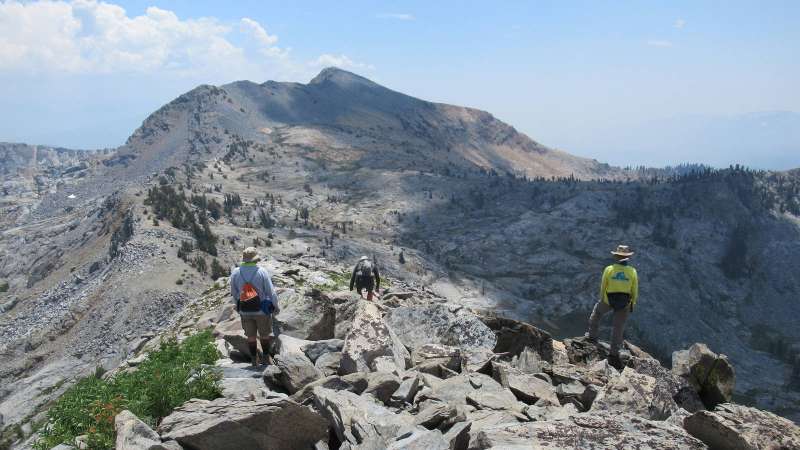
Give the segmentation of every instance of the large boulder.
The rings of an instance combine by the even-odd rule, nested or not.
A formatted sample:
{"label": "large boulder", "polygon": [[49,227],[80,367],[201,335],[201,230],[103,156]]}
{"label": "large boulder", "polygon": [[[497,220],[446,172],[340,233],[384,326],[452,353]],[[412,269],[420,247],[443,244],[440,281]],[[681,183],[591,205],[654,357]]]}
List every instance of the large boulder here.
{"label": "large boulder", "polygon": [[437,427],[446,420],[456,415],[456,408],[446,403],[440,402],[432,402],[418,413],[414,418],[415,424],[422,426],[428,429],[433,429]]}
{"label": "large boulder", "polygon": [[472,422],[459,422],[455,424],[448,430],[444,434],[444,439],[448,442],[449,450],[467,450],[470,437],[470,431],[472,426]]}
{"label": "large boulder", "polygon": [[393,406],[403,406],[411,403],[420,387],[420,375],[416,372],[411,371],[406,373],[406,377],[392,394],[390,398],[389,404]]}
{"label": "large boulder", "polygon": [[450,450],[450,444],[439,430],[429,430],[419,427],[410,432],[400,437],[388,446],[386,450]]}
{"label": "large boulder", "polygon": [[475,315],[460,305],[446,304],[430,304],[430,305],[410,307],[404,306],[390,310],[387,314],[387,321],[390,327],[396,332],[402,343],[411,348],[415,349],[426,344],[437,344],[461,348],[466,353],[482,349],[487,350],[494,349],[497,341],[494,332]]}
{"label": "large boulder", "polygon": [[406,413],[396,414],[374,401],[368,396],[363,397],[348,391],[335,391],[318,386],[313,389],[313,400],[315,406],[328,421],[339,440],[343,443],[348,443],[353,446],[370,444],[377,448],[386,448],[395,438],[400,430],[413,424],[413,417]]}
{"label": "large boulder", "polygon": [[612,411],[635,414],[647,418],[655,420],[664,420],[673,414],[678,408],[671,396],[663,391],[658,392],[656,378],[636,372],[631,367],[626,367],[620,375],[614,378],[601,390],[591,406],[591,411]]}
{"label": "large boulder", "polygon": [[304,348],[313,342],[311,341],[297,338],[284,334],[280,334],[275,337],[273,348],[273,352],[281,354],[292,354],[290,353],[305,355]]}
{"label": "large boulder", "polygon": [[174,441],[169,441],[162,443],[159,435],[132,413],[128,410],[124,410],[115,417],[114,423],[116,435],[115,449],[120,450],[178,450],[182,447]]}
{"label": "large boulder", "polygon": [[718,404],[727,402],[731,400],[735,384],[735,371],[725,355],[719,355],[711,351],[705,344],[695,343],[689,349],[673,352],[672,357],[672,372],[677,375],[686,379],[697,391],[706,407],[711,410]]}
{"label": "large boulder", "polygon": [[479,373],[463,374],[432,384],[430,391],[426,393],[421,392],[415,401],[420,402],[425,400],[432,401],[445,402],[454,407],[469,405],[477,409],[496,410],[506,409],[518,411],[523,410],[512,392],[490,377]]}
{"label": "large boulder", "polygon": [[507,411],[479,410],[467,412],[466,420],[470,425],[470,429],[468,433],[468,448],[472,449],[476,448],[477,438],[480,431],[486,429],[505,424],[516,424],[521,421],[527,421],[527,417],[524,416],[520,417],[516,414]]}
{"label": "large boulder", "polygon": [[328,439],[328,426],[326,420],[315,412],[288,399],[270,399],[246,401],[222,398],[211,401],[207,400],[190,400],[177,408],[160,423],[159,430],[162,438],[175,440],[184,447],[199,450],[283,449],[310,448],[318,441]]}
{"label": "large boulder", "polygon": [[336,320],[333,338],[344,339],[351,330],[353,320],[358,312],[359,306],[363,300],[355,293],[347,291],[335,291],[331,292],[318,293],[323,298],[328,299],[335,309]]}
{"label": "large boulder", "polygon": [[629,359],[628,366],[632,368],[637,372],[643,374],[648,375],[656,379],[656,395],[664,397],[669,396],[673,398],[677,405],[691,413],[705,409],[697,391],[685,378],[676,375],[669,369],[662,366],[660,362],[652,357],[651,356],[634,356]]}
{"label": "large boulder", "polygon": [[563,341],[569,361],[571,364],[590,364],[596,361],[609,358],[610,346],[604,342],[592,342],[586,337],[580,336],[573,338],[568,338]]}
{"label": "large boulder", "polygon": [[511,364],[514,367],[526,373],[541,373],[545,367],[549,366],[548,362],[543,360],[537,352],[526,346],[518,355],[513,356]]}
{"label": "large boulder", "polygon": [[532,421],[542,421],[566,419],[579,413],[574,404],[570,403],[563,406],[555,406],[551,405],[543,406],[530,405],[524,410],[524,414]]}
{"label": "large boulder", "polygon": [[325,340],[312,341],[302,346],[302,350],[311,361],[314,362],[321,356],[328,353],[339,352],[341,351],[344,345],[344,341],[340,339],[327,339]]}
{"label": "large boulder", "polygon": [[705,445],[678,427],[660,422],[647,420],[634,415],[610,412],[612,413],[584,414],[574,415],[565,419],[536,422],[512,424],[507,423],[482,429],[470,445],[470,449],[536,449],[540,448],[602,450],[611,448],[632,450],[637,449],[671,450],[676,449],[706,449]]}
{"label": "large boulder", "polygon": [[560,405],[559,400],[556,394],[556,388],[551,384],[541,378],[509,366],[502,363],[492,362],[493,374],[493,378],[513,393],[518,400],[528,404],[534,404],[538,402],[541,404]]}
{"label": "large boulder", "polygon": [[332,339],[335,333],[336,312],[332,303],[327,297],[316,295],[303,295],[291,289],[286,289],[278,294],[278,299],[282,311],[276,316],[275,325],[279,333],[302,339],[313,340]]}
{"label": "large boulder", "polygon": [[367,376],[367,387],[363,393],[372,395],[383,403],[388,404],[391,396],[399,387],[401,383],[400,379],[394,374],[386,372],[377,372],[371,373]]}
{"label": "large boulder", "polygon": [[236,352],[243,357],[249,358],[250,354],[247,339],[242,328],[241,321],[237,313],[236,316],[224,321],[218,323],[214,329],[214,334],[218,337],[222,338]]}
{"label": "large boulder", "polygon": [[693,436],[707,444],[710,448],[731,450],[780,449],[800,449],[800,428],[791,421],[768,412],[745,406],[727,403],[718,405],[713,412],[709,411],[699,411],[683,420],[684,428]]}
{"label": "large boulder", "polygon": [[264,398],[264,391],[266,387],[262,378],[223,378],[220,383],[223,398],[255,400],[260,398]]}
{"label": "large boulder", "polygon": [[527,323],[503,317],[491,315],[486,315],[481,318],[486,325],[496,334],[496,344],[494,348],[494,353],[509,353],[512,355],[518,355],[528,348],[533,350],[543,359],[548,362],[553,362],[553,340],[550,334],[547,332]]}
{"label": "large boulder", "polygon": [[338,373],[340,363],[342,356],[342,352],[333,352],[331,353],[326,353],[322,355],[314,362],[314,366],[325,376],[333,375]]}
{"label": "large boulder", "polygon": [[401,373],[411,363],[410,354],[395,334],[392,329],[383,319],[380,311],[376,305],[370,302],[362,302],[360,308],[353,321],[353,325],[345,340],[339,368],[339,374],[375,371],[375,360],[381,357],[390,358],[397,370]]}
{"label": "large boulder", "polygon": [[283,354],[275,355],[274,359],[275,365],[279,368],[280,372],[279,380],[289,394],[294,394],[308,384],[324,376],[305,355],[297,353],[291,353],[289,354]]}
{"label": "large boulder", "polygon": [[319,386],[328,389],[336,391],[345,390],[352,392],[358,395],[365,391],[368,385],[368,381],[366,378],[354,377],[350,375],[342,376],[336,375],[332,375],[317,380],[304,386],[301,390],[292,395],[292,399],[299,403],[304,404],[313,397],[313,389]]}
{"label": "large boulder", "polygon": [[414,349],[411,354],[412,360],[414,365],[418,365],[422,364],[429,365],[441,365],[455,372],[461,372],[464,364],[462,357],[462,353],[460,349],[456,347],[434,344],[425,344]]}

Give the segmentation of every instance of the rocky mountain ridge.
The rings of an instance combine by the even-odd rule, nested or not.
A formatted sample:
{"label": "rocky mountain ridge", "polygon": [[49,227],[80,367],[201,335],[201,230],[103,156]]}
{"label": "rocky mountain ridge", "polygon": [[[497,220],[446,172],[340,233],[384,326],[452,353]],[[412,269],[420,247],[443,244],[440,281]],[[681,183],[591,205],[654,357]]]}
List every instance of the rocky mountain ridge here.
{"label": "rocky mountain ridge", "polygon": [[[8,424],[28,421],[75,377],[89,373],[99,364],[110,369],[126,358],[142,337],[158,333],[206,289],[213,266],[224,271],[237,262],[242,246],[253,244],[277,258],[312,255],[347,264],[362,254],[372,254],[387,275],[426,287],[448,302],[533,323],[561,338],[578,335],[596,295],[596,280],[610,249],[622,240],[637,249],[636,264],[643,276],[641,305],[629,323],[628,336],[665,362],[674,351],[699,340],[728,355],[738,372],[737,399],[793,417],[798,400],[797,330],[793,323],[798,307],[798,174],[744,171],[630,172],[544,148],[483,112],[427,102],[400,94],[343,71],[328,70],[310,84],[238,82],[218,87],[202,85],[153,113],[119,150],[98,156],[83,170],[57,172],[35,196],[3,195],[4,213],[0,218],[0,287],[7,282],[0,319],[0,410]],[[153,188],[168,202],[156,206]]]}
{"label": "rocky mountain ridge", "polygon": [[525,323],[492,315],[484,316],[433,294],[424,287],[397,282],[373,303],[340,289],[338,278],[341,268],[315,257],[295,261],[270,259],[263,264],[274,276],[283,311],[276,317],[275,366],[251,367],[248,348],[227,293],[227,279],[222,278],[187,310],[167,334],[155,336],[141,344],[142,351],[105,377],[135,369],[168,333],[184,336],[213,327],[220,358],[212,368],[221,376],[222,397],[214,400],[189,400],[152,429],[126,410],[116,415],[117,449],[162,448],[225,449],[229,448],[402,449],[577,448],[728,449],[800,448],[800,427],[773,414],[729,402],[736,376],[726,357],[712,352],[701,343],[674,354],[671,371],[641,349],[627,342],[622,356],[626,366],[618,369],[608,364],[606,343],[594,344],[580,338],[557,341],[544,331]]}

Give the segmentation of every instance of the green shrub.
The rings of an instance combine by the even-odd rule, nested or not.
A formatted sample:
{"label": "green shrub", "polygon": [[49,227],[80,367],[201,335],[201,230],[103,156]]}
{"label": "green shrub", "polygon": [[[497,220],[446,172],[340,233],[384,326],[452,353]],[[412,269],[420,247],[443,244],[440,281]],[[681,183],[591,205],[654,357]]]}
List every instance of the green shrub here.
{"label": "green shrub", "polygon": [[159,350],[152,352],[134,371],[117,374],[109,379],[103,379],[100,372],[81,380],[62,395],[47,413],[49,425],[42,429],[40,440],[35,445],[35,449],[48,449],[62,443],[73,444],[76,436],[88,435],[88,449],[106,449],[115,447],[114,416],[124,409],[128,409],[151,426],[155,426],[176,407],[192,398],[214,399],[220,396],[219,372],[202,368],[202,364],[213,364],[218,357],[218,353],[213,344],[213,338],[209,330],[191,336],[179,344],[174,338],[162,344]]}
{"label": "green shrub", "polygon": [[0,292],[7,292],[9,289],[9,283],[7,282],[3,282],[1,283],[0,284]]}

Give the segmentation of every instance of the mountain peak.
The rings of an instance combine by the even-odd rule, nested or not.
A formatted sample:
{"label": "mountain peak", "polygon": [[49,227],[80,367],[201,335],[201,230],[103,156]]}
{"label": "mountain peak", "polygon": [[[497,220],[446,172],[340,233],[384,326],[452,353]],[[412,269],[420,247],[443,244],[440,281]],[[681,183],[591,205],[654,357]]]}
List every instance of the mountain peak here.
{"label": "mountain peak", "polygon": [[377,84],[359,75],[336,67],[328,67],[324,69],[307,84],[314,85],[329,83],[345,86],[359,84],[377,85]]}

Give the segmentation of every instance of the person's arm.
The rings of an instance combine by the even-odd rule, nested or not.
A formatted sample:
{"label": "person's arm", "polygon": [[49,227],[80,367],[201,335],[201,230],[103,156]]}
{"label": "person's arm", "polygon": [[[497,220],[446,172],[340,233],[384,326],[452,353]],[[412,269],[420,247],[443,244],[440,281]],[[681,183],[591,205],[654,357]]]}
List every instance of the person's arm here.
{"label": "person's arm", "polygon": [[637,302],[638,298],[638,274],[634,268],[632,271],[632,277],[631,300],[631,306],[630,310],[632,311]]}
{"label": "person's arm", "polygon": [[356,275],[358,268],[358,263],[354,268],[352,274],[350,282],[349,289],[351,291],[353,290],[356,277]]}
{"label": "person's arm", "polygon": [[278,314],[280,311],[277,295],[275,292],[274,287],[271,281],[271,278],[267,270],[262,268],[262,276],[264,280],[264,284],[263,289],[267,296],[268,296],[273,307],[273,314]]}
{"label": "person's arm", "polygon": [[373,271],[375,278],[375,286],[376,292],[379,291],[380,285],[380,277],[378,269],[377,264],[373,264]]}
{"label": "person's arm", "polygon": [[235,275],[236,273],[236,269],[233,269],[231,273],[229,282],[231,290],[232,303],[236,306],[239,296],[239,290],[235,283],[236,279]]}
{"label": "person's arm", "polygon": [[608,303],[608,301],[606,296],[606,292],[608,283],[609,271],[609,266],[603,272],[600,288],[600,302]]}

